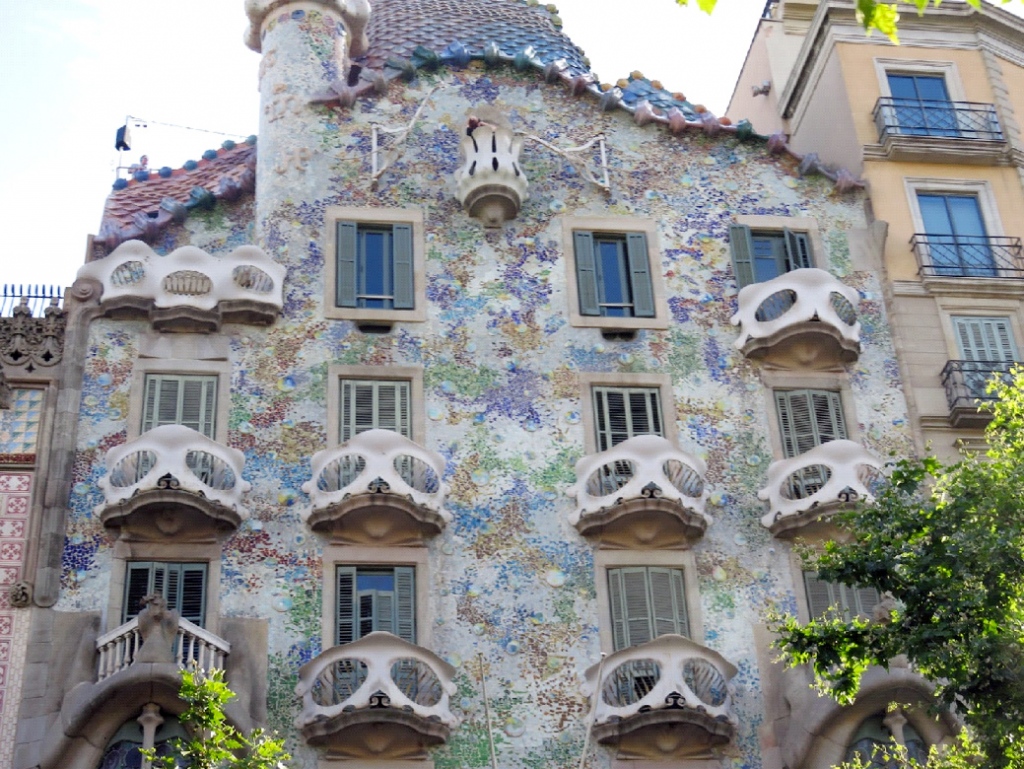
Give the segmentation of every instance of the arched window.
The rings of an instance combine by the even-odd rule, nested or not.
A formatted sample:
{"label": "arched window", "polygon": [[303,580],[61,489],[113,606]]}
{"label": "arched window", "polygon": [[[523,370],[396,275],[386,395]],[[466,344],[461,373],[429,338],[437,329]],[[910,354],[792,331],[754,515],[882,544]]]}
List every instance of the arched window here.
{"label": "arched window", "polygon": [[887,749],[898,743],[906,746],[908,757],[916,759],[919,764],[923,766],[927,758],[928,748],[924,740],[913,726],[909,723],[900,711],[895,711],[888,716],[878,714],[865,719],[854,734],[846,753],[845,760],[850,761],[858,757],[873,769],[901,769],[904,765],[891,756],[886,758]]}
{"label": "arched window", "polygon": [[[142,762],[140,748],[145,747],[145,742],[143,726],[135,719],[123,724],[109,741],[98,769],[140,769]],[[153,742],[158,757],[176,755],[172,745],[176,738],[187,739],[187,735],[177,718],[167,715],[156,729]]]}

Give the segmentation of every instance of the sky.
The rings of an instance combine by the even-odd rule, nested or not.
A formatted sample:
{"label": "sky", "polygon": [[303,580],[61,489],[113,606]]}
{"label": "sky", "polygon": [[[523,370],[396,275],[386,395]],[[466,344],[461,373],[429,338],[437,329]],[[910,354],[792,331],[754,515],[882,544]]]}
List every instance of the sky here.
{"label": "sky", "polygon": [[[6,149],[0,154],[0,284],[71,284],[84,259],[87,236],[97,231],[118,161],[127,165],[147,153],[151,168],[178,167],[225,140],[258,133],[257,55],[241,42],[247,24],[241,0],[0,0],[0,145]],[[666,0],[556,0],[566,33],[589,55],[593,69],[604,82],[612,82],[636,70],[723,115],[765,0],[721,0],[713,15]],[[115,131],[128,117],[142,118],[148,127],[133,129],[132,151],[120,157],[114,148]]]}

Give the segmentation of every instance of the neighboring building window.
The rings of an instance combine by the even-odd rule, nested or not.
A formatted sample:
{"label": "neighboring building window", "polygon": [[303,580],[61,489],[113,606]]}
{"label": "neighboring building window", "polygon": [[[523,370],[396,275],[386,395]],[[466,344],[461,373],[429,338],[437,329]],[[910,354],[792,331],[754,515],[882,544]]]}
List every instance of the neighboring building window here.
{"label": "neighboring building window", "polygon": [[335,643],[340,645],[355,641],[374,631],[387,631],[410,643],[416,643],[415,590],[415,568],[410,566],[345,566],[336,567],[336,622]]}
{"label": "neighboring building window", "polygon": [[855,617],[870,619],[872,610],[881,601],[879,591],[874,588],[855,588],[840,584],[823,581],[813,572],[804,572],[804,580],[809,612],[811,618],[819,618],[838,612],[838,616],[847,621]]}
{"label": "neighboring building window", "polygon": [[177,610],[181,617],[203,627],[205,622],[207,563],[129,562],[122,611],[122,624],[137,616],[140,610],[140,602],[145,596],[156,593],[164,596],[169,609]]}
{"label": "neighboring building window", "polygon": [[792,270],[813,267],[810,240],[807,234],[786,229],[779,231],[769,231],[753,230],[750,226],[737,224],[730,227],[730,241],[734,272],[739,287],[770,280]]}
{"label": "neighboring building window", "polygon": [[[894,744],[894,737],[884,723],[885,717],[880,714],[866,719],[854,734],[844,760],[851,763],[858,758],[867,769],[896,769],[904,764],[893,759],[885,759],[886,747]],[[902,741],[907,749],[908,757],[916,760],[919,766],[925,766],[928,758],[928,746],[912,724],[906,723],[902,727]]]}
{"label": "neighboring building window", "polygon": [[177,424],[191,428],[211,439],[215,437],[215,423],[218,376],[194,375],[147,374],[145,378],[142,432],[164,425]]}
{"label": "neighboring building window", "polygon": [[991,241],[987,233],[978,196],[968,194],[945,194],[930,192],[917,192],[917,200],[927,240],[927,252],[936,276],[971,277],[997,277],[998,271],[994,259]]}
{"label": "neighboring building window", "polygon": [[410,310],[414,308],[414,278],[413,229],[411,224],[372,224],[350,221],[338,221],[337,225],[336,302],[337,307],[355,308]]}
{"label": "neighboring building window", "polygon": [[660,436],[664,435],[659,389],[654,388],[595,386],[593,390],[594,409],[597,444],[598,451],[605,451],[620,443],[638,435],[651,434]]}
{"label": "neighboring building window", "polygon": [[[823,390],[781,390],[774,393],[784,456],[789,458],[798,456],[826,442],[848,438],[840,395],[836,392]],[[829,476],[829,469],[822,465],[810,465],[789,476],[789,493],[791,499],[805,499],[813,495],[825,485]]]}
{"label": "neighboring building window", "polygon": [[899,133],[911,135],[938,136],[959,136],[956,110],[950,99],[945,80],[942,75],[908,74],[886,73]]}
{"label": "neighboring building window", "polygon": [[656,314],[647,238],[644,232],[614,233],[582,231],[575,230],[573,237],[580,315],[627,318],[653,318]]}
{"label": "neighboring building window", "polygon": [[382,429],[396,432],[411,439],[411,382],[402,380],[375,380],[341,379],[340,384],[340,441],[344,443],[356,435],[371,429]]}
{"label": "neighboring building window", "polygon": [[962,361],[961,365],[965,384],[971,396],[976,399],[988,397],[986,392],[987,384],[993,373],[1008,373],[1013,362],[1017,360],[1017,353],[1009,318],[955,316],[951,318],[955,330]]}
{"label": "neighboring building window", "polygon": [[684,573],[682,569],[662,567],[626,567],[607,569],[613,641],[615,651],[647,642],[666,634],[690,635],[685,596]]}

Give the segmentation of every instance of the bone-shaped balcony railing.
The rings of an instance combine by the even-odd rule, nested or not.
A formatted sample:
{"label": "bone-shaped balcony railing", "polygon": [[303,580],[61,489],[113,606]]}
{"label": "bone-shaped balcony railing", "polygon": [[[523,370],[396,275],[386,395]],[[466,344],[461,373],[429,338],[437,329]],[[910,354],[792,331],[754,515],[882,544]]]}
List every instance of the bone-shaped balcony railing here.
{"label": "bone-shaped balcony railing", "polygon": [[574,526],[586,515],[597,512],[614,504],[635,499],[658,497],[675,501],[703,517],[710,524],[712,519],[705,511],[705,504],[709,494],[704,485],[705,462],[682,451],[667,439],[653,435],[640,435],[625,441],[608,450],[583,457],[576,465],[577,483],[567,491],[576,497],[577,506],[568,519]]}
{"label": "bone-shaped balcony railing", "polygon": [[860,444],[850,440],[837,440],[822,444],[798,456],[773,462],[768,469],[768,485],[758,493],[758,497],[769,502],[769,512],[762,517],[762,525],[769,527],[780,519],[797,515],[826,504],[852,501],[857,499],[870,500],[871,494],[868,486],[872,478],[880,473],[882,464]]}
{"label": "bone-shaped balcony railing", "polygon": [[241,477],[244,461],[242,452],[222,445],[185,426],[179,425],[163,425],[150,430],[133,440],[109,450],[106,457],[108,473],[98,482],[106,501],[95,509],[98,516],[105,507],[130,499],[137,492],[164,489],[178,489],[203,495],[209,499],[235,511],[244,519],[248,512],[240,505],[241,495],[250,489],[250,484]]}
{"label": "bone-shaped balcony railing", "polygon": [[815,320],[832,328],[846,341],[852,344],[859,344],[861,326],[856,317],[857,292],[839,281],[826,271],[814,268],[802,268],[785,273],[768,281],[748,285],[741,289],[738,300],[738,309],[731,319],[732,324],[741,326],[740,335],[734,345],[740,350],[751,340],[763,339],[802,323]]}
{"label": "bone-shaped balcony railing", "polygon": [[320,720],[333,718],[344,712],[374,708],[392,708],[413,713],[421,718],[435,720],[449,727],[457,726],[459,720],[450,712],[449,699],[457,691],[453,680],[455,669],[431,652],[386,632],[375,631],[352,643],[332,647],[301,667],[296,692],[302,703],[302,710],[296,722],[300,728]]}
{"label": "bone-shaped balcony railing", "polygon": [[[650,642],[618,651],[606,658],[603,664],[592,665],[585,673],[584,694],[599,697],[594,710],[595,724],[603,724],[614,718],[625,719],[649,710],[680,709],[700,712],[713,718],[735,724],[735,718],[731,712],[731,695],[729,682],[736,673],[736,668],[716,652],[680,635],[663,635]],[[601,680],[597,680],[600,670]]]}
{"label": "bone-shaped balcony railing", "polygon": [[[199,670],[223,669],[226,658],[230,652],[231,644],[184,618],[179,618],[177,636],[174,648],[178,667],[193,667]],[[97,638],[96,649],[99,655],[97,681],[102,680],[134,664],[135,657],[143,643],[137,617]]]}
{"label": "bone-shaped balcony railing", "polygon": [[442,480],[445,467],[444,457],[424,448],[394,431],[374,429],[359,434],[340,446],[318,452],[312,456],[312,479],[302,485],[302,490],[312,498],[313,508],[303,513],[304,520],[308,521],[313,512],[341,502],[352,496],[387,492],[408,498],[415,504],[440,516],[446,523],[451,521],[451,516],[443,507],[448,485]]}
{"label": "bone-shaped balcony railing", "polygon": [[160,256],[142,241],[129,241],[121,245],[105,258],[85,264],[78,272],[78,278],[96,278],[103,286],[101,306],[127,299],[150,300],[156,308],[189,307],[208,311],[225,302],[247,301],[273,306],[279,312],[283,305],[283,285],[286,269],[275,262],[256,246],[240,246],[225,256],[217,257],[192,246],[182,247],[165,256]]}

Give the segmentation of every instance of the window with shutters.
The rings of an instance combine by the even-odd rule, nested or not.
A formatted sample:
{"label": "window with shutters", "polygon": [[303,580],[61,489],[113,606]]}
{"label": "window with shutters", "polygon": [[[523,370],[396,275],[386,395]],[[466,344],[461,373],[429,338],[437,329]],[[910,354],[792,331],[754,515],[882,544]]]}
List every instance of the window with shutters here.
{"label": "window with shutters", "polygon": [[[597,451],[602,452],[635,436],[650,434],[664,436],[660,398],[660,391],[654,388],[596,386],[592,389],[593,397],[595,435]],[[607,494],[625,485],[633,476],[632,464],[622,461],[602,467],[602,484]]]}
{"label": "window with shutters", "polygon": [[[796,457],[824,443],[835,440],[844,440],[848,438],[840,394],[834,391],[805,389],[801,390],[777,390],[774,394],[783,453],[786,458]],[[791,498],[802,499],[812,496],[827,482],[829,469],[822,465],[811,465],[789,476]]]}
{"label": "window with shutters", "polygon": [[391,430],[411,439],[411,382],[398,380],[372,380],[342,379],[340,383],[340,442],[344,443],[356,435],[371,429]]}
{"label": "window with shutters", "polygon": [[210,438],[215,440],[218,377],[210,375],[147,374],[144,381],[142,431],[147,431],[159,426],[174,424],[186,426]]}
{"label": "window with shutters", "polygon": [[870,618],[873,609],[881,600],[879,591],[874,588],[856,588],[841,584],[820,580],[816,572],[804,572],[804,583],[808,604],[809,617],[814,618],[837,616],[847,621],[855,617]]}
{"label": "window with shutters", "polygon": [[807,233],[784,228],[780,230],[760,230],[744,224],[738,224],[730,226],[730,245],[735,277],[739,288],[753,283],[764,282],[796,269],[813,267],[811,240]]}
{"label": "window with shutters", "polygon": [[952,316],[951,318],[960,354],[960,360],[957,367],[962,382],[954,383],[966,387],[966,396],[973,400],[988,399],[987,385],[994,373],[1008,378],[1010,369],[1018,356],[1009,317],[990,317]]}
{"label": "window with shutters", "polygon": [[411,643],[416,643],[416,610],[415,567],[409,566],[338,565],[336,569],[335,645],[349,643],[376,631],[389,632]]}
{"label": "window with shutters", "polygon": [[684,570],[679,568],[648,566],[629,567],[607,569],[609,603],[613,645],[615,651],[647,642],[666,634],[690,635],[685,592]]}
{"label": "window with shutters", "polygon": [[182,617],[200,626],[205,626],[207,571],[207,563],[137,562],[128,562],[122,613],[122,624],[137,616],[140,610],[140,602],[146,595],[159,594],[164,597],[169,608],[177,610]]}
{"label": "window with shutters", "polygon": [[629,218],[571,217],[563,221],[564,245],[569,281],[570,323],[575,326],[594,327],[626,331],[637,328],[666,328],[668,316],[657,254],[657,232],[653,221]]}
{"label": "window with shutters", "polygon": [[327,216],[334,222],[328,247],[326,316],[331,317],[386,323],[397,320],[425,320],[423,288],[423,219],[421,212],[399,209],[330,208]]}

